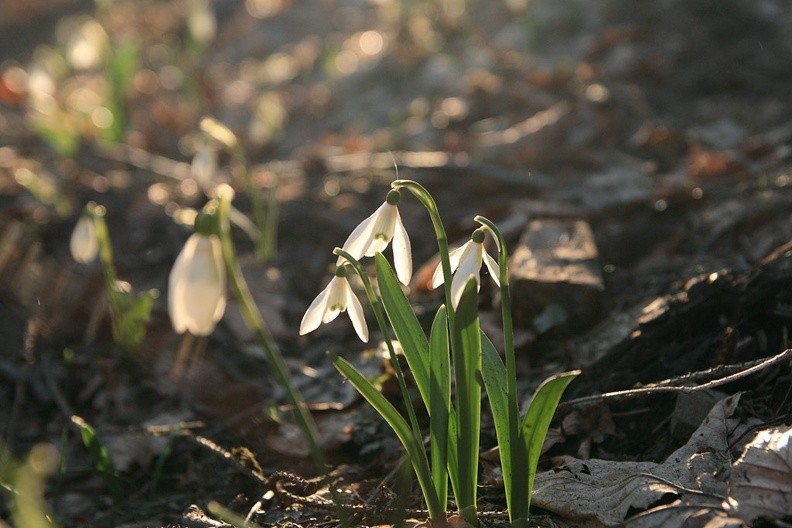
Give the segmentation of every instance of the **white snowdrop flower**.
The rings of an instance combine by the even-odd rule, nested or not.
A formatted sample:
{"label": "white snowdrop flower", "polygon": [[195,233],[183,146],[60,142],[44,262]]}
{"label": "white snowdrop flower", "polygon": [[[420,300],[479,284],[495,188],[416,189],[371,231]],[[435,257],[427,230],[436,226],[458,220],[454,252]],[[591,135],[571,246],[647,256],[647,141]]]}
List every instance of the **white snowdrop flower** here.
{"label": "white snowdrop flower", "polygon": [[[385,201],[375,212],[356,227],[341,248],[357,260],[365,256],[373,256],[377,253],[383,251],[392,240],[393,242],[394,265],[396,273],[399,279],[403,284],[408,285],[412,274],[411,248],[409,239],[400,217],[397,206],[400,199],[400,194],[398,190],[390,190]],[[340,256],[337,262],[339,266],[345,261]]]}
{"label": "white snowdrop flower", "polygon": [[[449,256],[453,277],[451,285],[451,294],[452,304],[455,309],[458,305],[465,286],[471,277],[475,279],[477,286],[477,291],[480,287],[480,268],[484,262],[494,282],[499,285],[499,268],[497,263],[485,250],[483,246],[485,235],[483,228],[475,230],[470,240],[460,247],[450,252]],[[433,275],[431,286],[435,288],[444,282],[442,265],[438,265]]]}
{"label": "white snowdrop flower", "polygon": [[196,336],[206,336],[212,332],[216,324],[222,317],[226,304],[226,270],[222,254],[221,242],[216,235],[197,232],[190,236],[176,260],[169,276],[168,295],[168,310],[174,330],[179,334],[187,331]]}
{"label": "white snowdrop flower", "polygon": [[89,263],[95,259],[99,250],[99,243],[94,218],[89,214],[83,214],[78,221],[72,233],[70,240],[70,252],[75,261],[79,263],[85,264]]}
{"label": "white snowdrop flower", "polygon": [[301,322],[299,334],[304,335],[316,329],[322,323],[328,323],[336,319],[341,312],[347,311],[357,334],[363,342],[368,342],[369,335],[361,304],[355,295],[346,277],[346,270],[343,266],[339,266],[334,277],[327,286],[314,300],[306,312]]}
{"label": "white snowdrop flower", "polygon": [[216,174],[218,169],[217,152],[213,145],[207,139],[201,143],[196,152],[191,164],[191,175],[196,181],[201,188],[205,188],[209,185]]}

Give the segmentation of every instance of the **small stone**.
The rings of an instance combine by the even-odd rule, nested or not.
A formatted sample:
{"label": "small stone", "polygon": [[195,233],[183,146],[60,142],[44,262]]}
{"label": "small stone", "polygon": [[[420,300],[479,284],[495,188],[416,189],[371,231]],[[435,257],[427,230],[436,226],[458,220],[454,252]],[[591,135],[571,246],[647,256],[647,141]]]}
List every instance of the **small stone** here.
{"label": "small stone", "polygon": [[547,331],[551,330],[565,334],[576,333],[588,327],[600,318],[604,285],[598,261],[598,252],[592,231],[587,222],[579,220],[534,220],[529,224],[509,262],[510,282],[512,289],[513,316],[516,327]]}
{"label": "small stone", "polygon": [[675,408],[671,416],[671,432],[675,439],[687,439],[702,423],[716,403],[725,397],[725,394],[717,391],[696,391],[698,392],[680,393],[677,397]]}
{"label": "small stone", "polygon": [[212,519],[205,514],[201,508],[196,505],[190,505],[184,512],[182,515],[181,524],[184,528],[231,528],[231,525]]}

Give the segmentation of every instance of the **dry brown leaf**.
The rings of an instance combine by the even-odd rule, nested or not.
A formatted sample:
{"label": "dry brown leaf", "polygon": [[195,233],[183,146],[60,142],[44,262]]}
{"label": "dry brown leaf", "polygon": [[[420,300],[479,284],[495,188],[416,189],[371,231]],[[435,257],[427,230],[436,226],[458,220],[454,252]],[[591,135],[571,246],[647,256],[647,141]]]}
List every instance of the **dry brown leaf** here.
{"label": "dry brown leaf", "polygon": [[735,420],[729,419],[739,400],[739,394],[724,399],[717,403],[686,445],[671,454],[663,463],[645,462],[619,462],[594,459],[588,460],[571,460],[561,467],[537,476],[533,500],[534,505],[549,510],[567,520],[585,522],[587,526],[623,526],[629,518],[630,526],[663,526],[668,528],[679,527],[703,509],[714,515],[727,491],[726,478],[730,469],[728,451],[730,434],[738,428]]}
{"label": "dry brown leaf", "polygon": [[730,495],[725,505],[733,514],[750,523],[760,518],[775,520],[792,516],[792,449],[790,445],[792,438],[792,426],[762,430],[746,448],[743,454],[733,466],[730,482]]}

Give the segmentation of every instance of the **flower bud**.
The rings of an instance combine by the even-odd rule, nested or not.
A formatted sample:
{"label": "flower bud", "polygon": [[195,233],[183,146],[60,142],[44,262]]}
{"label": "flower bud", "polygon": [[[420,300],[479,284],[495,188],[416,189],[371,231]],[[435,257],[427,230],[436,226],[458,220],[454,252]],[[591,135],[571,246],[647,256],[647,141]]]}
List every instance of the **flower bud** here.
{"label": "flower bud", "polygon": [[70,252],[75,261],[79,263],[85,264],[89,263],[95,259],[99,250],[99,244],[94,219],[89,215],[84,214],[80,218],[77,223],[71,236],[70,243]]}

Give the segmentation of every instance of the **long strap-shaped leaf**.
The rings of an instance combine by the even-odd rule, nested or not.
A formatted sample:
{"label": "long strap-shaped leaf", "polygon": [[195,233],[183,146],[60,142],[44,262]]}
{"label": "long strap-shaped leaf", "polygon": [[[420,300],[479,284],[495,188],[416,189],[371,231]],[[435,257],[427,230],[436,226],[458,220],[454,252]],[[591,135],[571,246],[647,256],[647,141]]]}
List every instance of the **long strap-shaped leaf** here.
{"label": "long strap-shaped leaf", "polygon": [[478,299],[476,282],[472,277],[466,284],[457,308],[453,332],[455,342],[454,353],[454,367],[456,387],[456,405],[458,433],[458,487],[455,491],[460,515],[469,523],[477,525],[476,501],[480,431],[481,389],[478,379],[482,363],[480,329],[478,317]]}
{"label": "long strap-shaped leaf", "polygon": [[527,506],[530,505],[532,490],[538,462],[543,444],[551,421],[563,393],[570,382],[581,373],[580,369],[558,374],[546,379],[535,392],[523,421],[521,431],[527,456],[527,469],[526,496]]}
{"label": "long strap-shaped leaf", "polygon": [[383,305],[397,337],[400,343],[418,389],[426,408],[430,410],[430,387],[428,341],[409,303],[401,289],[398,281],[389,263],[381,253],[376,253],[375,258],[378,283]]}
{"label": "long strap-shaped leaf", "polygon": [[445,307],[441,306],[436,315],[431,329],[429,353],[430,379],[430,444],[432,476],[439,502],[444,506],[447,502],[448,474],[447,469],[450,405],[450,368],[449,345],[447,322],[447,315]]}
{"label": "long strap-shaped leaf", "polygon": [[370,403],[392,428],[406,450],[414,469],[429,510],[430,518],[434,520],[442,518],[445,513],[445,508],[440,503],[434,489],[428,461],[421,438],[415,438],[408,424],[393,406],[369,381],[348,362],[334,354],[330,354],[331,360],[340,373],[347,378],[366,400]]}
{"label": "long strap-shaped leaf", "polygon": [[[506,367],[498,352],[487,336],[482,332],[481,336],[482,346],[482,374],[493,418],[498,444],[508,510],[513,521],[515,518],[514,513],[521,508],[518,502],[524,502],[524,496],[513,495],[513,482],[523,475],[527,477],[524,467],[524,447],[519,439],[519,413],[516,400],[510,400],[508,396],[508,380]],[[527,505],[523,514],[527,515]]]}

